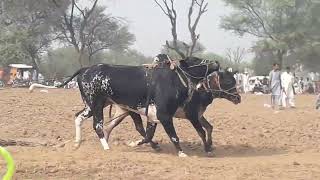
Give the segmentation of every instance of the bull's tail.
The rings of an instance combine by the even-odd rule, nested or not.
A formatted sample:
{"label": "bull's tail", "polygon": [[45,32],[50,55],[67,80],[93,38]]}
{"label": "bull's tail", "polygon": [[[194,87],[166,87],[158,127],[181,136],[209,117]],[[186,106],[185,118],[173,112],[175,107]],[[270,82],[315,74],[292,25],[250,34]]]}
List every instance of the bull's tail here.
{"label": "bull's tail", "polygon": [[60,85],[55,86],[55,87],[60,88],[65,86],[66,85],[74,78],[84,70],[88,68],[86,67],[87,68],[82,68],[80,69],[76,72],[68,79],[63,83]]}
{"label": "bull's tail", "polygon": [[48,86],[36,83],[32,83],[34,84],[30,85],[29,90],[30,93],[33,92],[34,89],[37,88],[42,88],[53,89],[58,87],[52,86]]}
{"label": "bull's tail", "polygon": [[34,89],[37,88],[45,88],[52,89],[64,87],[66,85],[74,78],[78,75],[84,70],[88,68],[82,68],[80,69],[76,72],[68,79],[63,83],[61,85],[53,86],[47,86],[35,83],[34,82],[31,86],[30,84],[29,91],[30,93],[33,92]]}

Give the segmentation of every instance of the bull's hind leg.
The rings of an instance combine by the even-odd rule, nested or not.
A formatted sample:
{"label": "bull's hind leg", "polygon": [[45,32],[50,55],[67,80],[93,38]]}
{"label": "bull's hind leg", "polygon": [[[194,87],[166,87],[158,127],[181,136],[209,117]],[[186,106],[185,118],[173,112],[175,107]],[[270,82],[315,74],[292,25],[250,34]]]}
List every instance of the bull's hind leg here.
{"label": "bull's hind leg", "polygon": [[115,116],[114,114],[115,119],[110,122],[107,126],[106,131],[106,136],[105,134],[106,140],[108,143],[109,141],[109,137],[113,129],[121,123],[124,118],[128,116],[129,112],[126,110],[124,110],[119,107],[115,105],[116,109]]}
{"label": "bull's hind leg", "polygon": [[207,140],[208,150],[211,151],[213,150],[212,143],[213,145],[212,141],[212,137],[213,127],[205,118],[205,117],[202,116],[199,120],[203,128],[204,127],[206,129],[207,133]]}
{"label": "bull's hind leg", "polygon": [[75,128],[76,132],[75,143],[75,147],[80,147],[82,137],[81,139],[81,126],[84,120],[86,120],[86,119],[91,117],[92,115],[92,113],[89,107],[86,107],[74,115],[76,116],[75,120]]}
{"label": "bull's hind leg", "polygon": [[103,124],[104,120],[103,113],[103,109],[105,104],[104,102],[100,100],[101,101],[97,101],[94,106],[94,109],[92,109],[93,113],[93,128],[95,131],[100,140],[101,143],[105,151],[109,149],[109,146],[105,138],[103,130]]}
{"label": "bull's hind leg", "polygon": [[202,126],[198,119],[196,118],[194,119],[190,119],[190,123],[191,122],[193,126],[196,130],[198,134],[202,140],[204,145],[204,148],[207,153],[211,153],[212,150],[208,144],[206,140],[206,133],[202,127]]}
{"label": "bull's hind leg", "polygon": [[[138,131],[141,136],[143,136],[144,139],[138,141],[133,143],[132,146],[141,145],[146,143],[150,143],[151,147],[156,150],[160,150],[159,144],[152,141],[152,140],[154,133],[154,131],[149,133],[152,133],[152,136],[150,138],[148,137],[147,136],[145,129],[144,129],[142,120],[140,115],[136,113],[132,112],[129,113],[134,122],[136,130]],[[147,122],[147,123],[147,129],[154,125],[151,124],[153,123]]]}

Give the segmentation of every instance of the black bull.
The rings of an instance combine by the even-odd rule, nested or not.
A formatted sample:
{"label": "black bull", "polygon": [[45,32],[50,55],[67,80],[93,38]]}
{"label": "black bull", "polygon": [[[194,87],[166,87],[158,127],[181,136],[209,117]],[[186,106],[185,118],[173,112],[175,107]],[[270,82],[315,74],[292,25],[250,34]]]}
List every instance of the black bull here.
{"label": "black bull", "polygon": [[[223,72],[216,72],[209,74],[205,80],[199,83],[197,89],[193,94],[190,100],[182,106],[179,107],[173,117],[179,118],[188,119],[196,129],[199,135],[203,141],[206,152],[211,153],[213,148],[212,147],[212,131],[213,127],[206,119],[203,115],[208,105],[212,103],[213,99],[218,98],[224,98],[236,104],[241,103],[241,98],[236,89],[236,81],[232,73],[227,71]],[[140,115],[132,111],[128,111],[116,105],[116,111],[114,117],[115,117],[107,127],[106,133],[107,141],[109,137],[113,128],[117,126],[126,116],[130,115],[134,122],[135,126],[137,130],[144,138],[142,141],[138,141],[130,145],[140,145],[144,143],[150,142],[153,148],[159,148],[152,140],[156,127],[156,123],[147,122],[147,132],[144,131],[142,120]],[[152,119],[153,114],[151,112],[148,117]],[[199,121],[202,127],[198,126],[196,121]],[[180,153],[179,156],[185,156],[185,154]],[[203,128],[205,128],[207,135],[207,141],[206,138],[206,134]],[[166,59],[162,59],[159,61],[166,61]],[[110,106],[110,112],[112,107]]]}
{"label": "black bull", "polygon": [[[172,119],[179,107],[184,107],[190,101],[191,97],[196,97],[195,86],[209,74],[219,69],[218,63],[206,63],[201,59],[190,57],[180,61],[181,62],[174,71],[167,67],[161,68],[155,68],[151,73],[143,67],[121,66],[116,66],[105,64],[94,65],[88,68],[83,68],[78,71],[68,80],[59,87],[63,86],[76,76],[82,98],[85,104],[85,108],[78,113],[75,121],[76,129],[76,143],[80,146],[81,138],[81,124],[86,119],[93,116],[93,127],[99,138],[104,149],[109,149],[103,130],[103,108],[114,103],[122,107],[126,107],[125,110],[131,109],[135,110],[152,106],[151,111],[154,110],[156,115],[155,119],[159,119],[170,139],[175,146],[179,154],[184,154],[179,143],[179,139],[176,134],[173,124]],[[186,107],[183,109],[190,109],[186,112],[190,118],[188,118],[199,133],[205,144],[206,151],[211,151],[205,140],[205,136],[199,118],[199,109]],[[155,128],[152,123],[148,123],[147,130],[147,134],[145,137],[146,142],[151,142],[152,137],[147,137],[153,135]],[[136,114],[129,112],[133,119]],[[163,57],[166,55],[159,55],[158,57]]]}

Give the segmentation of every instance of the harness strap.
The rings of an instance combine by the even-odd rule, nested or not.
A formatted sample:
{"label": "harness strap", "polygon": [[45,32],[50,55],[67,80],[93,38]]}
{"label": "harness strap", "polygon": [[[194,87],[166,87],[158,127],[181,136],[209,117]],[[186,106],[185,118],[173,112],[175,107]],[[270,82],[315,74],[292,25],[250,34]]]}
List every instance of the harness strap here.
{"label": "harness strap", "polygon": [[180,80],[183,85],[183,86],[187,88],[187,84],[181,76],[179,72],[178,73],[177,68],[175,71],[177,74]]}

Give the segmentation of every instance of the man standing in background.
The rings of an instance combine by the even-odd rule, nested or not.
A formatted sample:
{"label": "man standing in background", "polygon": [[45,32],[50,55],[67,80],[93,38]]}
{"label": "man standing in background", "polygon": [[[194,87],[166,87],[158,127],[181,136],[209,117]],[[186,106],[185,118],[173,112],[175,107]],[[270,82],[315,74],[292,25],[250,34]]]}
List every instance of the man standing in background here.
{"label": "man standing in background", "polygon": [[320,105],[320,93],[317,97],[316,104],[316,109],[319,109]]}
{"label": "man standing in background", "polygon": [[237,69],[234,73],[234,77],[236,81],[236,87],[239,92],[241,91],[241,83],[240,85],[241,81],[241,78],[238,70]]}
{"label": "man standing in background", "polygon": [[247,71],[245,70],[244,74],[242,74],[242,85],[244,93],[247,93],[249,90],[249,75]]}
{"label": "man standing in background", "polygon": [[282,93],[281,97],[282,101],[282,105],[284,108],[288,106],[287,105],[291,107],[291,108],[295,108],[294,97],[294,93],[295,95],[293,84],[294,86],[294,77],[290,71],[290,67],[286,67],[286,71],[281,74],[281,79]]}
{"label": "man standing in background", "polygon": [[273,64],[273,69],[269,74],[269,82],[271,94],[271,105],[274,110],[276,106],[279,108],[281,100],[281,74],[278,62]]}

